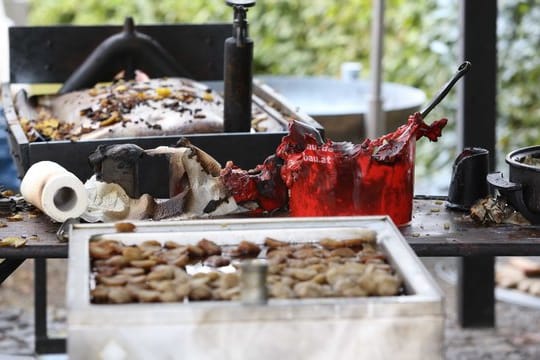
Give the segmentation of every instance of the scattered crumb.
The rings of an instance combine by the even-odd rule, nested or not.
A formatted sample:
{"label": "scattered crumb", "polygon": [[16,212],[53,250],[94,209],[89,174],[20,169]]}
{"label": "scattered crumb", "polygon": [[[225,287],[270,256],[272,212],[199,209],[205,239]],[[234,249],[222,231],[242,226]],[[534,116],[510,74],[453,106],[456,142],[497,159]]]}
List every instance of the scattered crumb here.
{"label": "scattered crumb", "polygon": [[413,232],[412,237],[418,237],[421,235],[418,233],[414,233]]}
{"label": "scattered crumb", "polygon": [[440,208],[434,208],[430,209],[431,212],[436,213],[440,212]]}
{"label": "scattered crumb", "polygon": [[437,205],[442,205],[444,202],[441,200],[436,200],[434,203]]}
{"label": "scattered crumb", "polygon": [[129,222],[119,222],[114,224],[117,232],[125,233],[130,232],[134,232],[134,231],[136,227],[135,225]]}
{"label": "scattered crumb", "polygon": [[450,224],[448,223],[444,223],[443,226],[445,230],[449,230],[450,228]]}
{"label": "scattered crumb", "polygon": [[11,237],[7,237],[0,240],[0,246],[8,246],[17,248],[25,245],[27,240],[20,237],[10,236]]}
{"label": "scattered crumb", "polygon": [[11,222],[19,221],[23,221],[24,219],[22,215],[20,214],[16,214],[11,216],[6,217],[7,220]]}
{"label": "scattered crumb", "polygon": [[0,193],[1,196],[6,198],[9,197],[13,196],[16,194],[11,190],[5,190],[1,192]]}

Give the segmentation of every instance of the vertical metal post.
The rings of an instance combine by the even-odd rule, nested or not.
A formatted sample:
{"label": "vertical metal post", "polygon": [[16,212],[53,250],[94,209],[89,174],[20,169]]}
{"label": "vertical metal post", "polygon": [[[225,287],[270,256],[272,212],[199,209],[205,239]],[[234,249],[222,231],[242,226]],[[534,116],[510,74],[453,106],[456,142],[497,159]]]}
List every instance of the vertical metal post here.
{"label": "vertical metal post", "polygon": [[35,335],[36,353],[42,353],[42,349],[40,347],[41,341],[47,338],[47,277],[46,273],[47,269],[46,258],[34,258],[34,300],[35,304],[34,309]]}
{"label": "vertical metal post", "polygon": [[386,133],[386,125],[384,117],[383,104],[384,100],[381,95],[382,83],[382,63],[384,43],[384,18],[385,0],[376,0],[374,3],[372,19],[371,50],[370,58],[371,68],[371,82],[372,86],[371,95],[369,102],[369,111],[366,124],[366,131],[369,138],[375,138]]}
{"label": "vertical metal post", "polygon": [[48,338],[47,319],[47,258],[34,258],[34,310],[35,332],[35,354],[45,354],[66,353],[66,339],[62,338]]}
{"label": "vertical metal post", "polygon": [[49,338],[47,327],[47,258],[34,258],[34,321],[35,325],[34,329],[35,339],[35,354],[60,354],[66,352],[66,339],[53,339]]}
{"label": "vertical metal post", "polygon": [[461,48],[462,58],[471,62],[473,69],[462,80],[458,89],[459,99],[458,119],[459,151],[465,147],[480,147],[486,149],[490,152],[490,162],[492,169],[495,165],[495,136],[496,114],[496,73],[497,69],[496,50],[496,33],[497,1],[491,0],[482,0],[468,1],[462,0],[460,11]]}
{"label": "vertical metal post", "polygon": [[458,319],[461,326],[470,328],[489,327],[493,327],[495,323],[494,272],[494,257],[484,256],[469,256],[460,258],[458,270],[458,281],[460,285],[457,290],[458,294]]}
{"label": "vertical metal post", "polygon": [[[458,126],[459,150],[465,147],[481,147],[489,150],[491,168],[495,167],[496,82],[496,72],[497,68],[496,53],[496,42],[497,0],[477,0],[473,1],[461,0],[460,9],[461,50],[463,59],[469,60],[473,65],[473,70],[463,80],[460,85],[459,92]],[[489,256],[464,257],[459,264],[460,276],[458,286],[459,319],[462,326],[467,327],[491,327],[495,325],[494,296],[494,258]]]}

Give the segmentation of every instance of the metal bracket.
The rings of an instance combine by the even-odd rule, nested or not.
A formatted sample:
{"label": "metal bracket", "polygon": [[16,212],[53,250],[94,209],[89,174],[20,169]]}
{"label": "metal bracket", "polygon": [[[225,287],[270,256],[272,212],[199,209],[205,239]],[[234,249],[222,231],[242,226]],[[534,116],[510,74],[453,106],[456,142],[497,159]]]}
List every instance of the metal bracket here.
{"label": "metal bracket", "polygon": [[59,241],[63,242],[67,242],[69,239],[69,230],[71,225],[80,223],[80,218],[69,218],[60,226],[56,233],[56,236]]}

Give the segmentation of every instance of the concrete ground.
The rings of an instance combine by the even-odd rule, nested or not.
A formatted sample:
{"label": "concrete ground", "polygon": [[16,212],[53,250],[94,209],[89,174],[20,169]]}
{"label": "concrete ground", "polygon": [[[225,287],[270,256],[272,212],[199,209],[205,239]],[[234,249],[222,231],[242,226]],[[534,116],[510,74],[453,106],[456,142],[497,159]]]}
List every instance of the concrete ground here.
{"label": "concrete ground", "polygon": [[[446,321],[444,345],[444,358],[451,360],[482,359],[519,360],[540,359],[540,309],[515,305],[498,301],[496,309],[497,325],[495,329],[481,329],[463,330],[456,324],[455,279],[455,258],[422,258],[424,263],[433,275],[445,294]],[[0,286],[0,360],[14,359],[24,360],[33,358],[33,263],[28,261]],[[49,260],[49,334],[53,336],[66,336],[65,286],[67,261],[63,260]]]}

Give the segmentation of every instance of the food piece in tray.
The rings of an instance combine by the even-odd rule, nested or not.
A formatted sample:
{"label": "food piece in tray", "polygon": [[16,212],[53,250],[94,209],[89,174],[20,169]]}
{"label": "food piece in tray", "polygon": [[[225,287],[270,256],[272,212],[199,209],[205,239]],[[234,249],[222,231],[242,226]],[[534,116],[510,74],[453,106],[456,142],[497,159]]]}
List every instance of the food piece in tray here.
{"label": "food piece in tray", "polygon": [[332,250],[340,248],[362,248],[364,244],[374,244],[376,241],[376,232],[371,230],[358,230],[358,236],[354,238],[341,240],[337,240],[329,238],[321,239],[320,243],[325,249]]}
{"label": "food piece in tray", "polygon": [[212,297],[212,289],[207,285],[203,283],[199,282],[194,282],[191,287],[191,289],[189,295],[189,299],[192,300],[210,300]]}
{"label": "food piece in tray", "polygon": [[112,240],[105,240],[107,241],[96,242],[92,242],[89,247],[90,253],[93,258],[98,259],[107,259],[113,255],[120,254],[122,253],[122,249],[121,244],[116,241]]}
{"label": "food piece in tray", "polygon": [[[375,243],[363,242],[364,246],[358,247],[358,241],[329,239],[313,243],[289,243],[273,238],[268,238],[264,241],[274,247],[270,247],[243,240],[237,245],[218,245],[211,239],[201,239],[198,243],[182,244],[181,240],[167,241],[162,243],[154,240],[145,241],[137,245],[125,245],[119,242],[105,239],[90,242],[91,267],[94,284],[91,290],[92,303],[165,302],[219,300],[240,300],[240,287],[241,267],[239,263],[247,257],[268,257],[267,287],[270,298],[295,299],[326,297],[392,296],[403,294],[403,282],[385,260],[385,255],[378,250]],[[323,247],[330,242],[340,245],[330,250]],[[182,255],[186,261],[175,263],[174,259]],[[376,262],[359,263],[367,258],[376,260]],[[366,230],[367,238],[371,239],[372,233]],[[527,288],[536,289],[536,284]]]}
{"label": "food piece in tray", "polygon": [[221,274],[218,280],[218,286],[223,289],[229,289],[234,288],[239,286],[239,281],[240,283],[239,277],[237,273],[225,273]]}
{"label": "food piece in tray", "polygon": [[288,244],[289,243],[278,240],[275,239],[270,237],[266,237],[264,243],[264,245],[270,249],[271,249],[289,246],[288,245]]}
{"label": "food piece in tray", "polygon": [[111,301],[113,300],[109,300],[109,288],[105,286],[100,284],[101,285],[97,285],[94,289],[92,289],[90,294],[93,302],[96,303],[108,303],[106,302]]}
{"label": "food piece in tray", "polygon": [[304,282],[299,282],[295,284],[293,290],[295,295],[300,298],[314,298],[325,297],[329,292],[324,286],[314,282],[310,281],[302,281]]}
{"label": "food piece in tray", "polygon": [[188,245],[188,248],[187,248],[190,258],[195,259],[199,259],[204,257],[205,255],[205,250],[200,247],[196,245]]}
{"label": "food piece in tray", "polygon": [[130,293],[126,288],[115,286],[111,286],[109,289],[108,293],[108,297],[112,303],[127,303],[131,302],[132,298],[131,294]]}
{"label": "food piece in tray", "polygon": [[330,257],[353,257],[357,254],[356,253],[353,249],[346,247],[341,247],[343,248],[338,248],[331,251],[330,252],[328,255]]}
{"label": "food piece in tray", "polygon": [[260,252],[261,252],[261,248],[253,242],[243,240],[231,251],[231,255],[237,257],[257,257]]}
{"label": "food piece in tray", "polygon": [[213,255],[206,258],[206,259],[203,264],[211,267],[218,268],[216,267],[228,266],[230,263],[230,259],[226,257],[217,255]]}
{"label": "food piece in tray", "polygon": [[151,269],[147,276],[147,280],[151,281],[154,280],[170,280],[174,278],[174,270],[173,266],[169,265],[157,265]]}
{"label": "food piece in tray", "polygon": [[317,271],[313,269],[297,268],[286,268],[282,273],[294,279],[301,281],[305,281],[310,280],[313,278],[317,275]]}
{"label": "food piece in tray", "polygon": [[285,299],[292,298],[296,297],[294,292],[289,285],[283,282],[275,282],[277,283],[270,284],[269,287],[269,295],[274,298],[278,298]]}
{"label": "food piece in tray", "polygon": [[206,239],[202,239],[197,243],[197,247],[198,246],[204,250],[207,256],[220,255],[222,251],[220,246],[218,245],[214,242],[210,240]]}

